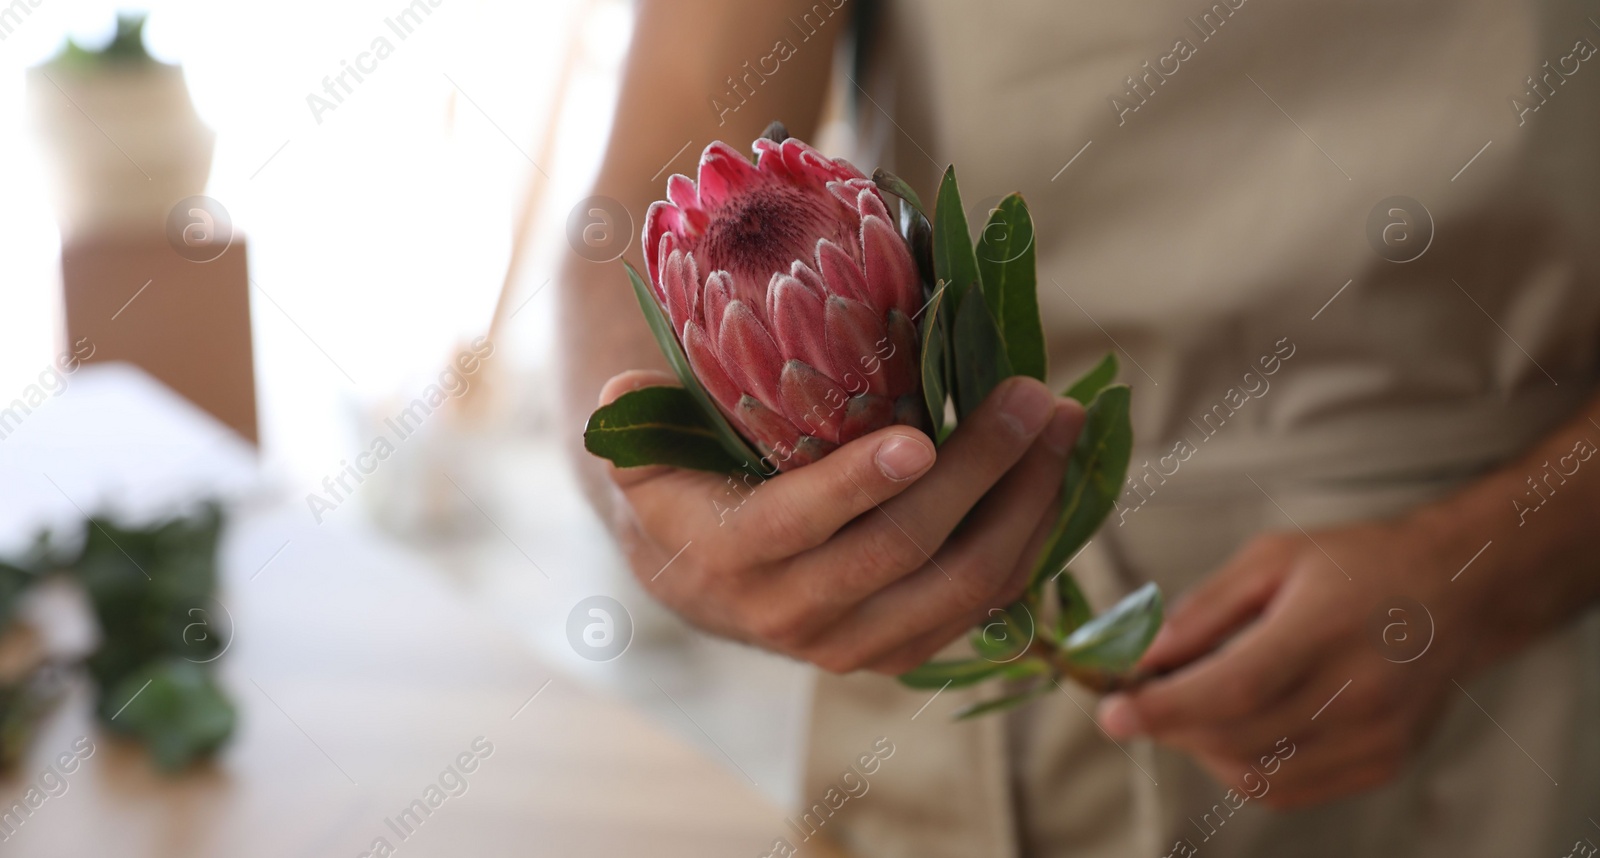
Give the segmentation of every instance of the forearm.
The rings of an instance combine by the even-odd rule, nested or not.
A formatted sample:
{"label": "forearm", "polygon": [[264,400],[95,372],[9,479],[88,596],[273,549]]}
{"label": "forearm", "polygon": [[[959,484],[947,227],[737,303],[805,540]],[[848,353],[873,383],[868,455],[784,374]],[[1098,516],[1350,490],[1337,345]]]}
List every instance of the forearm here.
{"label": "forearm", "polygon": [[1481,592],[1487,626],[1476,631],[1485,642],[1483,658],[1491,661],[1560,626],[1600,601],[1600,455],[1600,401],[1598,397],[1547,437],[1529,453],[1450,498],[1419,511],[1413,519],[1439,547],[1440,556],[1460,556],[1461,569],[1452,584]]}
{"label": "forearm", "polygon": [[[789,21],[811,11],[813,3],[788,0],[750,4],[728,0],[691,2],[639,2],[634,38],[623,72],[617,109],[605,155],[592,194],[616,200],[632,216],[632,242],[624,258],[645,272],[637,234],[650,202],[662,198],[667,176],[675,171],[693,176],[697,156],[713,139],[723,139],[743,150],[772,119],[782,119],[797,136],[808,137],[815,127],[825,93],[834,40],[846,25],[847,5],[804,40]],[[565,421],[581,481],[592,502],[605,514],[610,495],[601,462],[583,453],[577,430],[593,407],[605,380],[628,369],[665,368],[665,363],[646,326],[618,263],[595,263],[568,252],[559,271],[559,340]],[[748,70],[772,55],[779,40],[791,44],[782,63],[752,86],[741,83],[730,98],[730,78],[742,81]]]}

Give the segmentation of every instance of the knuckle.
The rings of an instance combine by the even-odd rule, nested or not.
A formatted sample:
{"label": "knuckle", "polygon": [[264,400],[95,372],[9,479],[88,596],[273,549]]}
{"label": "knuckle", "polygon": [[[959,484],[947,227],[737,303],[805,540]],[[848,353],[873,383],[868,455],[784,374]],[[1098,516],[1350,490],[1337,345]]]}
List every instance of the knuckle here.
{"label": "knuckle", "polygon": [[1351,711],[1362,714],[1370,714],[1388,710],[1393,702],[1397,702],[1395,692],[1387,682],[1369,683],[1350,689],[1352,699],[1350,703]]}
{"label": "knuckle", "polygon": [[[726,588],[729,582],[737,581],[743,578],[749,566],[748,562],[741,551],[730,545],[725,545],[706,553],[687,570],[692,574],[698,587],[716,587],[720,589]],[[657,570],[649,570],[647,574],[654,575]]]}
{"label": "knuckle", "polygon": [[811,543],[811,529],[805,511],[790,499],[773,500],[762,517],[763,529],[762,538],[785,546],[805,546]]}
{"label": "knuckle", "polygon": [[875,528],[871,536],[865,540],[860,554],[862,566],[870,573],[878,573],[887,571],[904,572],[918,567],[925,559],[922,551],[912,537],[893,526]]}
{"label": "knuckle", "polygon": [[811,653],[806,656],[807,660],[819,668],[831,674],[838,675],[843,675],[855,672],[864,666],[863,660],[858,654],[851,651],[837,648],[830,648]]}
{"label": "knuckle", "polygon": [[877,665],[877,669],[885,675],[896,676],[907,672],[923,664],[927,659],[918,652],[899,654],[884,660]]}
{"label": "knuckle", "polygon": [[952,580],[955,605],[965,611],[972,611],[984,608],[997,594],[992,574],[981,564],[969,564],[953,571]]}
{"label": "knuckle", "polygon": [[1239,672],[1222,681],[1219,690],[1223,709],[1234,715],[1241,715],[1257,710],[1265,695],[1265,684],[1259,676],[1251,672]]}
{"label": "knuckle", "polygon": [[754,614],[750,622],[749,631],[765,645],[780,652],[792,653],[804,644],[809,627],[809,623],[803,611],[786,608],[767,609]]}

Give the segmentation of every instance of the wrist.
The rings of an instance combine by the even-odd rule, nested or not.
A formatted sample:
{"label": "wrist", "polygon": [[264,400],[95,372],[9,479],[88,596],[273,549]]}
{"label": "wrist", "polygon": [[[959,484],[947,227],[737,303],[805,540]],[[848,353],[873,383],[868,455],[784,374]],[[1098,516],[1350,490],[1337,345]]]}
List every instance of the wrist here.
{"label": "wrist", "polygon": [[1502,502],[1501,480],[1493,476],[1443,500],[1422,506],[1405,517],[1403,526],[1423,543],[1427,555],[1436,559],[1431,588],[1451,610],[1454,629],[1451,633],[1467,647],[1463,657],[1474,670],[1513,653],[1548,624],[1525,614],[1512,606],[1527,589],[1516,580],[1539,549],[1518,536],[1515,517],[1506,513],[1510,503]]}
{"label": "wrist", "polygon": [[1597,598],[1591,560],[1595,539],[1591,525],[1569,515],[1576,510],[1551,510],[1557,514],[1531,524],[1517,515],[1513,502],[1525,488],[1507,471],[1486,478],[1447,499],[1421,507],[1405,517],[1402,525],[1423,543],[1429,555],[1438,559],[1435,585],[1442,598],[1459,607],[1458,614],[1466,627],[1460,630],[1475,641],[1469,661],[1478,667],[1504,657],[1563,624]]}

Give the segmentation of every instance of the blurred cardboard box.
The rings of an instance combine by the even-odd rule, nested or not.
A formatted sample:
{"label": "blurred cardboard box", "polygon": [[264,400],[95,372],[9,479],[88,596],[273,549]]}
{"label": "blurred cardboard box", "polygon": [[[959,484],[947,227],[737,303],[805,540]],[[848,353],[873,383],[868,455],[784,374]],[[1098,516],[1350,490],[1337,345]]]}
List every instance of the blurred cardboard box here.
{"label": "blurred cardboard box", "polygon": [[207,247],[185,244],[182,255],[165,234],[155,233],[147,238],[127,235],[75,237],[63,245],[62,261],[68,343],[86,339],[94,346],[90,362],[122,360],[135,364],[211,414],[253,444],[258,442],[246,252],[242,237]]}

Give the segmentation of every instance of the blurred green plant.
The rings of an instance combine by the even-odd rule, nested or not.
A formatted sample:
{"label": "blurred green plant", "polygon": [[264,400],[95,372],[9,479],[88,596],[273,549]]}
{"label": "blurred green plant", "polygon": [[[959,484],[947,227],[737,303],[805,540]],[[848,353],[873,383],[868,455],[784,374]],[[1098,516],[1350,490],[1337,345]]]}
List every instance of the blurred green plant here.
{"label": "blurred green plant", "polygon": [[61,49],[49,62],[50,66],[78,72],[84,72],[102,69],[121,69],[157,64],[144,47],[142,33],[146,18],[144,14],[118,14],[115,36],[102,48],[87,48],[69,37]]}
{"label": "blurred green plant", "polygon": [[[212,677],[212,667],[229,643],[210,626],[217,584],[218,545],[224,519],[218,505],[209,502],[193,514],[142,527],[128,527],[98,516],[87,520],[80,548],[63,552],[56,541],[42,535],[27,557],[0,564],[0,633],[4,633],[23,592],[56,572],[81,586],[93,610],[102,636],[98,646],[81,664],[94,685],[96,714],[103,727],[145,745],[159,769],[173,773],[218,750],[231,734],[237,720],[233,706]],[[17,757],[25,748],[33,726],[45,711],[37,675],[0,686],[0,765]]]}

